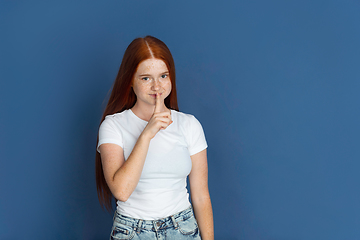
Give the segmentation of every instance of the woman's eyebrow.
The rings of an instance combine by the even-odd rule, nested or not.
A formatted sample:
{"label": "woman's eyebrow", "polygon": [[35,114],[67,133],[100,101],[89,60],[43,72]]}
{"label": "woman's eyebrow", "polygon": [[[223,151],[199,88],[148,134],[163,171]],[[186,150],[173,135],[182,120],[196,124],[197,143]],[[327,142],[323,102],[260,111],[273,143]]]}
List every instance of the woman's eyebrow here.
{"label": "woman's eyebrow", "polygon": [[[151,76],[151,74],[143,73],[145,74],[139,74],[140,78],[142,76]],[[160,73],[160,75],[165,74],[169,74],[169,71],[165,71],[165,72]]]}

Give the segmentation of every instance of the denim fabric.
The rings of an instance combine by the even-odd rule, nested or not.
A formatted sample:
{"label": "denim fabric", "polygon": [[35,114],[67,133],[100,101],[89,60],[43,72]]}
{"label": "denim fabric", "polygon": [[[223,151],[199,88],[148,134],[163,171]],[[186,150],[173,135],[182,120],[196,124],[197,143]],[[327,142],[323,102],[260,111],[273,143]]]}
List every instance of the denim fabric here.
{"label": "denim fabric", "polygon": [[141,239],[158,240],[188,240],[192,239],[201,240],[197,223],[195,218],[191,207],[179,213],[173,215],[166,218],[155,220],[143,220],[131,218],[120,214],[115,211],[114,222],[111,233],[110,240],[117,240],[128,239],[137,240]]}

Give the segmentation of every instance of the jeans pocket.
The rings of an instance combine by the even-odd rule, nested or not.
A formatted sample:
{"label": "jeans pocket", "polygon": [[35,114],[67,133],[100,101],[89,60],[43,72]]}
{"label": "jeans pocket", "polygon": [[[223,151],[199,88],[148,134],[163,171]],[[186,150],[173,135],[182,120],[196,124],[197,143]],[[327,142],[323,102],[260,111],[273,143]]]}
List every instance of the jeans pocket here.
{"label": "jeans pocket", "polygon": [[178,223],[179,230],[182,234],[186,235],[190,235],[196,233],[198,230],[198,226],[196,220],[194,216],[191,216],[191,217],[183,221],[179,222]]}
{"label": "jeans pocket", "polygon": [[110,239],[113,240],[128,240],[133,238],[135,233],[134,229],[132,227],[121,224],[122,223],[115,222],[111,233]]}

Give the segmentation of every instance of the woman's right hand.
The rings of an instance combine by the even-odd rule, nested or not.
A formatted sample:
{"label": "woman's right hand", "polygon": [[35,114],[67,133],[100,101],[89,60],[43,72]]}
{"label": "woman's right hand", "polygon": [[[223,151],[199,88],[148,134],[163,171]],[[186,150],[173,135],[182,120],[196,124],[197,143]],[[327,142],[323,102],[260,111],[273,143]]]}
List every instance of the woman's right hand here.
{"label": "woman's right hand", "polygon": [[150,139],[154,138],[157,133],[161,130],[163,130],[167,128],[173,121],[171,119],[171,112],[169,111],[165,111],[161,112],[161,101],[159,93],[157,93],[155,99],[155,107],[154,112],[147,125],[143,131],[142,134],[143,135]]}

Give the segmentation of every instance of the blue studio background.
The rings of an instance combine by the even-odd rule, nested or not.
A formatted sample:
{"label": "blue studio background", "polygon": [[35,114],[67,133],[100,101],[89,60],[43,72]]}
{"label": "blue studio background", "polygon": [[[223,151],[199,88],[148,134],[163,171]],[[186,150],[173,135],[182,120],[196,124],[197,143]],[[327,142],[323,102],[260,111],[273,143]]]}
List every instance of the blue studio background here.
{"label": "blue studio background", "polygon": [[134,38],[150,34],[163,40],[172,51],[176,65],[180,111],[193,114],[202,122],[208,142],[209,184],[213,204],[216,239],[271,240],[360,239],[360,173],[359,123],[360,119],[360,2],[355,0],[331,1],[311,0],[299,1],[131,1],[108,1],[60,1],[56,2],[18,1],[0,1],[0,8],[0,227],[0,239],[80,239],[91,240],[108,239],[112,222],[112,215],[102,210],[97,199],[94,172],[94,155],[99,121],[126,47]]}

